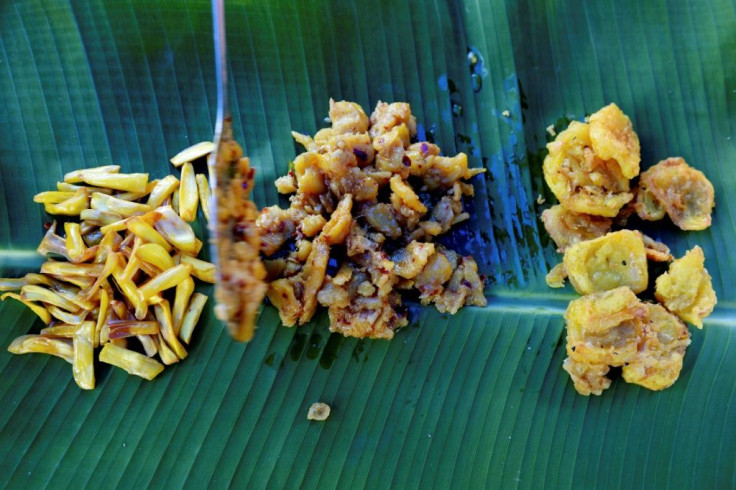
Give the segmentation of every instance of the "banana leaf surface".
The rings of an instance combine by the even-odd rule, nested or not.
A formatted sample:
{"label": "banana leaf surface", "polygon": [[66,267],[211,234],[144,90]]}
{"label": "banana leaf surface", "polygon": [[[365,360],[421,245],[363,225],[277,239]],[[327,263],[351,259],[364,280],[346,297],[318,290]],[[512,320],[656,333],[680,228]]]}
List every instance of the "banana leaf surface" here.
{"label": "banana leaf surface", "polygon": [[[489,171],[476,179],[470,219],[446,241],[457,251],[474,254],[487,280],[488,307],[466,308],[453,317],[429,308],[412,308],[411,324],[389,342],[345,339],[330,334],[325,311],[303,328],[283,328],[273,307],[263,307],[255,339],[246,345],[233,342],[207,306],[186,359],[150,382],[98,364],[96,390],[84,392],[75,385],[67,362],[44,355],[13,356],[5,350],[14,337],[39,330],[41,322],[17,301],[0,303],[0,485],[10,488],[83,487],[389,488],[557,488],[736,487],[736,225],[736,4],[731,0],[580,1],[530,0],[245,1],[227,2],[230,96],[236,137],[258,170],[254,198],[260,207],[280,202],[272,181],[285,173],[297,151],[289,130],[312,134],[325,125],[329,98],[354,100],[370,111],[377,101],[409,101],[423,131],[449,154],[466,151],[472,165]],[[111,164],[160,177],[174,172],[167,159],[189,145],[213,137],[216,99],[210,4],[200,0],[8,1],[0,9],[0,276],[15,276],[37,269],[42,259],[34,252],[49,218],[31,196],[52,187],[69,170]],[[565,355],[564,310],[575,291],[547,289],[543,276],[560,258],[537,216],[553,201],[540,173],[549,126],[561,127],[615,101],[631,118],[641,140],[643,168],[678,154],[711,178],[717,196],[712,228],[685,233],[666,223],[646,228],[679,256],[696,244],[703,247],[719,303],[703,330],[694,329],[679,381],[666,391],[652,392],[617,379],[601,397],[578,396],[561,365]],[[333,413],[325,423],[308,422],[306,411],[315,400],[329,403]]]}

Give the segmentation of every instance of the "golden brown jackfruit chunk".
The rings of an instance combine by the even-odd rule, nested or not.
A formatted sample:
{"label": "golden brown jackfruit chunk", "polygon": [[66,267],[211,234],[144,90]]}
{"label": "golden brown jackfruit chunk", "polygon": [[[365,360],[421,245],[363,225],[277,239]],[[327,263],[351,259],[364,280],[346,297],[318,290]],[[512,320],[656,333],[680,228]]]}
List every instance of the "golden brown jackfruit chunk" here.
{"label": "golden brown jackfruit chunk", "polygon": [[647,256],[641,234],[635,231],[627,230],[616,231],[599,238],[578,243],[568,248],[565,252],[563,263],[570,280],[577,291],[581,294],[588,294],[612,289],[622,286],[627,286],[636,293],[644,291],[648,284]]}
{"label": "golden brown jackfruit chunk", "polygon": [[549,187],[565,208],[575,212],[608,217],[615,217],[621,208],[634,197],[629,191],[629,179],[624,175],[618,162],[613,159],[601,159],[593,150],[590,135],[590,125],[573,120],[567,129],[558,134],[555,140],[547,145],[549,153],[545,158],[543,165],[544,177]]}
{"label": "golden brown jackfruit chunk", "polygon": [[711,277],[704,265],[705,258],[703,251],[699,246],[695,246],[682,257],[671,263],[668,271],[657,278],[656,283],[655,296],[660,303],[684,320],[691,323],[699,328],[703,326],[702,319],[708,316],[712,311],[717,301],[716,294],[712,286]]}
{"label": "golden brown jackfruit chunk", "polygon": [[641,218],[647,220],[657,220],[663,218],[665,211],[674,223],[683,230],[702,230],[708,228],[711,223],[711,213],[714,206],[714,189],[712,185],[702,172],[689,166],[682,157],[664,159],[641,174],[638,190],[634,207]]}

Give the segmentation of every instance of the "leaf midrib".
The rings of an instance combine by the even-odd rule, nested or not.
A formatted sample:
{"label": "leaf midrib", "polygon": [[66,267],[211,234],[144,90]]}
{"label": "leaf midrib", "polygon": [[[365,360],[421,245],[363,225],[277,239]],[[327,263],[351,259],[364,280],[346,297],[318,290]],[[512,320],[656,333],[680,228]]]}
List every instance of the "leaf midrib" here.
{"label": "leaf midrib", "polygon": [[[488,300],[488,305],[484,307],[465,307],[469,308],[477,308],[488,312],[501,313],[513,313],[523,315],[550,314],[563,315],[569,302],[579,296],[568,290],[531,291],[527,290],[500,290],[486,296]],[[17,271],[37,271],[43,261],[42,257],[34,250],[16,250],[0,249],[0,275],[5,268]],[[736,327],[736,302],[721,302],[710,316],[704,321],[704,325],[712,325]]]}

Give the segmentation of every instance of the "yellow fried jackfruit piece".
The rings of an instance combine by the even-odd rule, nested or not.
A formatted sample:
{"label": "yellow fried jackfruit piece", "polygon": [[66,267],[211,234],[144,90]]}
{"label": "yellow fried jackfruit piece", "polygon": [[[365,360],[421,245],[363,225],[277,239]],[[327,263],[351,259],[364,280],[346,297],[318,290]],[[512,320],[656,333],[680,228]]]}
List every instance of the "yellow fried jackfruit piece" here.
{"label": "yellow fried jackfruit piece", "polygon": [[649,320],[643,330],[643,338],[639,345],[639,353],[636,359],[623,366],[622,375],[625,381],[640,385],[651,390],[662,390],[672,385],[678,378],[681,370],[686,349],[690,342],[690,335],[686,325],[679,319],[660,305],[652,304],[645,304],[649,311]]}
{"label": "yellow fried jackfruit piece", "polygon": [[558,263],[551,269],[549,271],[545,277],[546,284],[552,288],[563,288],[565,285],[565,280],[568,276],[563,263]]}
{"label": "yellow fried jackfruit piece", "polygon": [[646,250],[647,259],[656,262],[670,262],[674,259],[668,246],[663,243],[652,238],[642,233],[643,242]]}
{"label": "yellow fried jackfruit piece", "polygon": [[612,159],[604,160],[597,156],[591,147],[590,128],[588,124],[572,121],[567,129],[558,134],[555,140],[547,145],[549,152],[543,163],[543,170],[545,181],[564,207],[575,212],[608,217],[615,217],[621,208],[634,197],[629,191],[629,179],[624,176],[617,161]]}
{"label": "yellow fried jackfruit piece", "polygon": [[588,294],[612,289],[622,286],[627,286],[636,293],[644,291],[648,284],[648,274],[646,252],[641,234],[635,231],[627,230],[616,231],[599,238],[578,243],[568,248],[565,252],[563,263],[572,284],[580,294]]}
{"label": "yellow fried jackfruit piece", "polygon": [[584,296],[570,302],[565,314],[567,333],[567,355],[575,361],[592,364],[601,364],[620,366],[633,360],[638,352],[638,341],[648,320],[648,310],[627,286]]}
{"label": "yellow fried jackfruit piece", "polygon": [[647,189],[646,185],[642,185],[641,180],[639,185],[636,190],[635,198],[632,202],[633,208],[636,213],[641,219],[649,221],[657,221],[663,219],[666,214],[666,210],[663,205],[652,192]]}
{"label": "yellow fried jackfruit piece", "polygon": [[597,395],[601,395],[603,390],[607,389],[611,385],[611,380],[605,376],[610,369],[608,365],[604,364],[592,364],[576,361],[568,357],[563,361],[563,369],[568,372],[574,384],[575,389],[579,394],[587,396],[591,394]]}
{"label": "yellow fried jackfruit piece", "polygon": [[701,329],[703,325],[702,319],[709,315],[717,302],[716,294],[712,286],[711,277],[704,265],[705,258],[703,251],[699,246],[695,246],[681,258],[677,259],[671,263],[668,271],[657,278],[655,289],[655,296],[659,302],[682,319]]}
{"label": "yellow fried jackfruit piece", "polygon": [[634,207],[641,218],[647,220],[657,220],[663,217],[665,211],[676,225],[683,230],[702,230],[710,227],[712,210],[715,204],[714,199],[714,187],[702,172],[688,165],[680,156],[661,161],[641,174],[638,190]]}
{"label": "yellow fried jackfruit piece", "polygon": [[630,120],[615,103],[611,103],[590,116],[588,120],[590,127],[590,137],[593,150],[600,159],[607,160],[613,159],[617,161],[624,177],[630,179],[639,175],[640,165],[640,143],[637,135],[634,131]]}
{"label": "yellow fried jackfruit piece", "polygon": [[545,227],[550,236],[558,247],[558,252],[563,252],[566,248],[579,242],[596,238],[603,236],[610,230],[612,223],[610,218],[579,213],[569,210],[560,205],[555,205],[548,209],[544,210],[541,217]]}

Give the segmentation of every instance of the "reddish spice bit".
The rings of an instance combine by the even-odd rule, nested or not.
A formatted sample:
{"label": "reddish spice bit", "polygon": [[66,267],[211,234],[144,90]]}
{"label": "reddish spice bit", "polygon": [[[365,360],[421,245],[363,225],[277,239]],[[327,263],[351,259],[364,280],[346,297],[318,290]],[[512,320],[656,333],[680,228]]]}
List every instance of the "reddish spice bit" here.
{"label": "reddish spice bit", "polygon": [[255,169],[254,168],[250,168],[248,172],[247,179],[249,180],[253,178],[255,173]]}
{"label": "reddish spice bit", "polygon": [[407,167],[410,167],[411,165],[411,160],[406,154],[402,156],[402,164]]}
{"label": "reddish spice bit", "polygon": [[49,222],[45,222],[43,226],[46,230],[50,229],[51,225],[51,223]]}

